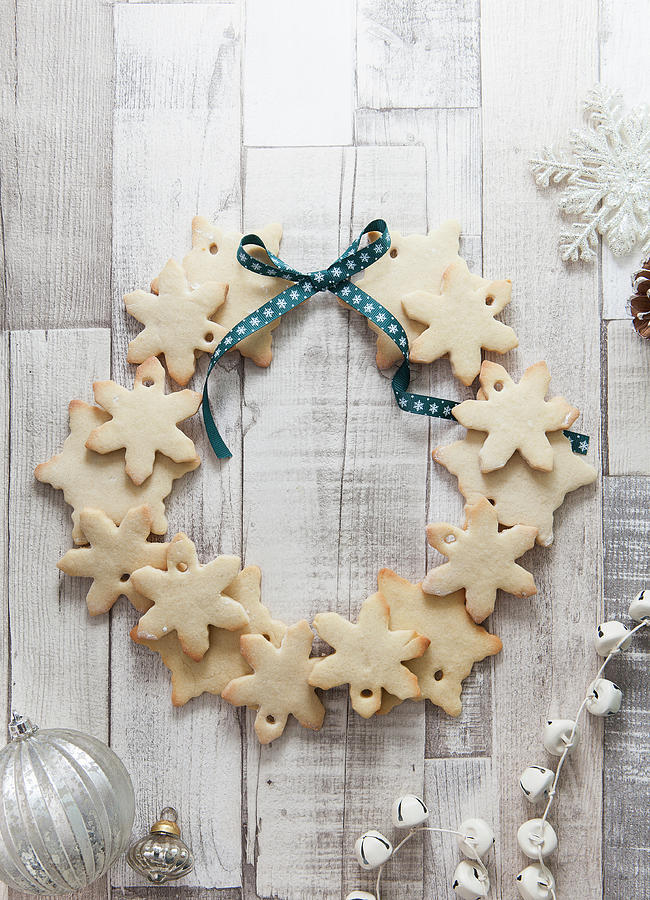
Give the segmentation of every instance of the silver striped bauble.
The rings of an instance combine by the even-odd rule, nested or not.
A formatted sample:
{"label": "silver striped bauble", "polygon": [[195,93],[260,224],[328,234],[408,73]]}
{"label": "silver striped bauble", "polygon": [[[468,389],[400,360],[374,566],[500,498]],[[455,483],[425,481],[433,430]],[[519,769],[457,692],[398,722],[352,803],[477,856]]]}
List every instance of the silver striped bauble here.
{"label": "silver striped bauble", "polygon": [[0,752],[0,879],[19,891],[38,894],[61,894],[79,890],[102,876],[128,845],[134,818],[134,793],[130,777],[122,762],[108,746],[95,738],[80,732],[60,729],[38,730],[29,720],[15,714],[9,727],[11,740]]}

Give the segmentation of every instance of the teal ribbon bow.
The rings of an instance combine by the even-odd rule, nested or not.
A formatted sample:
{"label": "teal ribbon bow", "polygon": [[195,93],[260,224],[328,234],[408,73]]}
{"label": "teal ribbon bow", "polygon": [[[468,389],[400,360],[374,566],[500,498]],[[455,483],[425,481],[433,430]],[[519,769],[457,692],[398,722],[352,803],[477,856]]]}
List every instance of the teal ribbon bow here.
{"label": "teal ribbon bow", "polygon": [[[396,401],[402,410],[416,414],[447,419],[453,419],[451,411],[459,402],[408,392],[411,375],[410,371],[408,338],[401,324],[390,311],[371,296],[350,281],[351,277],[360,272],[380,258],[390,249],[391,241],[386,222],[380,218],[369,223],[351,245],[328,268],[304,274],[290,267],[267,249],[262,239],[254,234],[245,235],[241,240],[237,254],[239,263],[252,272],[269,277],[285,279],[294,283],[244,318],[224,336],[213,352],[207,371],[202,400],[202,411],[207,435],[217,458],[224,459],[232,455],[217,429],[208,398],[208,379],[218,360],[235,345],[322,291],[329,291],[372,322],[398,346],[404,358],[391,383]],[[586,454],[589,440],[587,436],[565,431],[574,452]],[[252,245],[261,248],[272,262],[269,264],[252,256],[245,248]],[[362,238],[372,232],[379,233],[366,247],[361,247]]]}

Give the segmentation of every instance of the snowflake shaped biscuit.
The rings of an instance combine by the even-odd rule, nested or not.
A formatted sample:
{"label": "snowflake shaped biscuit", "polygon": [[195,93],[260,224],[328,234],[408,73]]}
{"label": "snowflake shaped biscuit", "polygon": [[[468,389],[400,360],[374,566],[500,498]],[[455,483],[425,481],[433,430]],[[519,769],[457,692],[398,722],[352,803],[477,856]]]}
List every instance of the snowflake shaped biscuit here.
{"label": "snowflake shaped biscuit", "polygon": [[236,706],[244,705],[258,711],[255,721],[255,730],[261,743],[268,743],[283,734],[289,714],[293,715],[303,727],[320,730],[326,711],[309,681],[316,660],[310,657],[313,639],[313,634],[307,622],[303,620],[287,628],[280,647],[276,647],[262,636],[257,634],[243,635],[240,642],[242,653],[254,672],[235,679],[221,692],[224,699]]}
{"label": "snowflake shaped biscuit", "polygon": [[[427,287],[438,288],[445,270],[451,263],[458,260],[460,225],[451,219],[427,235],[403,235],[391,229],[391,249],[365,269],[357,285],[390,311],[405,329],[410,345],[423,330],[422,324],[408,318],[402,306],[402,297],[406,294]],[[387,368],[403,360],[402,353],[392,340],[373,323],[369,322],[369,327],[377,333],[377,364],[379,368]]]}
{"label": "snowflake shaped biscuit", "polygon": [[[499,652],[502,648],[501,640],[473,622],[466,609],[464,592],[460,591],[441,597],[424,593],[421,584],[413,584],[388,569],[382,569],[378,577],[379,591],[390,607],[390,623],[393,628],[414,630],[430,638],[430,645],[422,656],[407,663],[409,669],[417,676],[422,697],[443,708],[450,716],[460,715],[462,682],[470,673],[474,663]],[[386,712],[395,705],[396,700],[388,694],[380,712]]]}
{"label": "snowflake shaped biscuit", "polygon": [[320,637],[333,647],[336,652],[317,661],[310,679],[311,685],[327,690],[339,685],[349,683],[352,707],[365,719],[371,716],[380,708],[383,688],[401,700],[419,697],[420,691],[416,677],[401,662],[421,656],[429,645],[429,640],[412,630],[398,631],[389,629],[389,606],[380,594],[375,594],[363,602],[356,625],[332,612],[317,614],[313,624]]}
{"label": "snowflake shaped biscuit", "polygon": [[275,646],[279,647],[286,629],[284,623],[274,620],[260,598],[261,571],[255,566],[247,566],[239,573],[223,593],[242,605],[249,617],[249,624],[238,631],[229,631],[209,625],[209,648],[198,663],[185,654],[175,633],[171,633],[157,640],[149,641],[138,637],[136,625],[130,633],[134,641],[160,654],[162,661],[171,672],[173,706],[180,706],[205,692],[220,695],[229,682],[252,671],[240,651],[240,636],[245,633],[260,633]]}
{"label": "snowflake shaped biscuit", "polygon": [[474,380],[481,366],[481,348],[502,353],[517,346],[519,341],[513,329],[493,318],[511,301],[511,283],[507,280],[491,282],[480,278],[477,286],[476,277],[471,274],[464,260],[460,259],[447,268],[443,274],[441,294],[437,295],[426,291],[418,291],[404,296],[402,304],[409,318],[428,326],[411,344],[410,360],[417,363],[429,363],[447,354],[455,377],[468,386]]}
{"label": "snowflake shaped biscuit", "polygon": [[195,289],[191,288],[184,270],[176,261],[170,258],[156,281],[158,294],[137,290],[123,297],[128,312],[146,327],[129,345],[127,358],[130,363],[142,363],[152,356],[164,355],[167,368],[171,377],[180,385],[187,385],[195,370],[197,352],[212,353],[221,339],[226,333],[226,329],[209,319],[224,303],[228,289],[226,285],[213,281],[207,281]]}
{"label": "snowflake shaped biscuit", "polygon": [[537,593],[533,576],[514,561],[534,545],[537,532],[535,527],[518,525],[500,532],[496,511],[486,498],[481,498],[476,504],[466,506],[466,522],[463,530],[447,523],[437,523],[426,526],[429,544],[448,558],[448,562],[429,571],[421,586],[426,593],[444,596],[464,588],[466,599],[466,608],[474,621],[480,623],[494,610],[497,588],[523,598]]}
{"label": "snowflake shaped biscuit", "polygon": [[234,556],[221,556],[203,566],[199,563],[195,546],[185,534],[179,533],[172,539],[167,552],[167,568],[163,571],[148,567],[133,572],[132,579],[137,590],[153,602],[153,607],[139,620],[137,634],[140,639],[155,640],[175,630],[183,651],[195,661],[201,660],[209,647],[209,625],[232,630],[240,629],[250,621],[242,605],[224,594],[239,571],[240,559]]}
{"label": "snowflake shaped biscuit", "polygon": [[526,464],[519,454],[515,454],[504,468],[488,473],[480,472],[479,453],[484,441],[484,434],[469,430],[464,440],[433,450],[433,458],[458,478],[458,488],[471,506],[484,496],[493,503],[499,522],[508,527],[521,524],[538,528],[537,543],[549,547],[553,541],[553,513],[562,504],[567,493],[594,482],[598,476],[596,470],[572,451],[570,441],[560,432],[551,434],[549,439],[554,455],[553,470],[549,472],[536,471]]}
{"label": "snowflake shaped biscuit", "polygon": [[[200,285],[207,281],[219,281],[228,284],[228,293],[225,301],[214,318],[226,331],[230,330],[248,314],[258,309],[289,286],[292,282],[255,273],[243,267],[236,258],[242,234],[224,231],[203,217],[197,216],[192,220],[192,249],[182,262],[192,285]],[[243,357],[249,358],[259,366],[265,367],[270,364],[272,357],[272,331],[279,324],[277,320],[235,345]],[[264,241],[271,253],[278,254],[283,228],[277,224],[270,224],[256,232]],[[247,248],[251,255],[265,258],[261,248],[251,247]]]}
{"label": "snowflake shaped biscuit", "polygon": [[555,397],[546,402],[545,398],[550,382],[550,374],[546,363],[541,361],[528,368],[517,385],[503,367],[486,360],[481,366],[479,399],[465,401],[453,408],[452,414],[465,428],[489,433],[478,455],[481,471],[487,473],[503,467],[517,449],[532,468],[549,473],[554,465],[554,452],[545,433],[567,429],[579,415],[579,410],[571,406],[564,398]]}
{"label": "snowflake shaped biscuit", "polygon": [[643,255],[650,253],[650,112],[646,106],[623,113],[620,95],[597,85],[587,96],[584,107],[589,129],[583,132],[573,131],[570,140],[575,162],[564,160],[545,147],[541,157],[530,161],[537,185],[545,187],[565,182],[566,188],[559,200],[560,210],[573,220],[571,230],[560,235],[560,253],[564,260],[594,260],[598,233],[603,236],[616,256],[628,254],[638,242]]}
{"label": "snowflake shaped biscuit", "polygon": [[151,477],[141,486],[135,486],[125,471],[124,450],[101,455],[87,449],[85,444],[91,432],[110,418],[104,410],[74,399],[69,405],[70,434],[66,439],[61,453],[35,468],[36,479],[63,491],[65,501],[73,507],[73,541],[79,544],[87,543],[80,521],[80,511],[85,508],[101,509],[118,525],[130,509],[146,503],[151,508],[152,518],[151,532],[163,535],[168,529],[163,500],[170,492],[174,480],[197,467],[198,459],[185,463],[175,463],[164,457],[158,459]]}
{"label": "snowflake shaped biscuit", "polygon": [[176,462],[200,462],[193,441],[177,428],[177,424],[195,414],[201,402],[201,394],[187,389],[165,395],[165,370],[156,357],[151,357],[136,369],[134,387],[131,391],[112,381],[94,382],[93,387],[96,402],[111,415],[112,419],[93,431],[86,442],[86,447],[101,454],[125,447],[125,470],[135,484],[141,485],[152,473],[157,451]]}
{"label": "snowflake shaped biscuit", "polygon": [[84,534],[90,543],[89,547],[70,549],[57,563],[58,569],[71,576],[91,577],[93,581],[86,598],[89,612],[92,616],[108,612],[121,595],[126,596],[137,611],[145,613],[152,604],[136,591],[130,576],[135,570],[148,565],[160,569],[165,567],[168,544],[148,541],[152,523],[151,509],[144,505],[129,510],[118,527],[101,509],[83,509],[80,513],[79,522]]}

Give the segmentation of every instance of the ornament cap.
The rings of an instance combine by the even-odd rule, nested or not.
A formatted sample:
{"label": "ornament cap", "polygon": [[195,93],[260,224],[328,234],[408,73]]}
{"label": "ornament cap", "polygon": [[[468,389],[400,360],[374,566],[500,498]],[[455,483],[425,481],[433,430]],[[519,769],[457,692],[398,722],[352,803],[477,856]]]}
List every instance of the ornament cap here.
{"label": "ornament cap", "polygon": [[38,730],[38,726],[33,724],[30,719],[12,710],[12,718],[8,725],[9,736],[11,740],[21,740],[33,736]]}
{"label": "ornament cap", "polygon": [[154,823],[150,829],[150,833],[155,834],[171,834],[179,838],[181,832],[180,828],[177,823],[177,813],[175,809],[171,807],[166,807],[161,811],[159,820]]}

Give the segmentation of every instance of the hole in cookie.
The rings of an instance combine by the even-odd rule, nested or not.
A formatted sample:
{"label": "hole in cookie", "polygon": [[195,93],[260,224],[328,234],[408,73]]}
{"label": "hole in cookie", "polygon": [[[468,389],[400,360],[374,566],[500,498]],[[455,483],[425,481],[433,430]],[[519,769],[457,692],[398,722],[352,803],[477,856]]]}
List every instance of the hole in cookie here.
{"label": "hole in cookie", "polygon": [[486,498],[491,505],[495,506],[495,500],[492,498]]}
{"label": "hole in cookie", "polygon": [[504,386],[502,381],[498,381],[494,383],[494,390],[498,392],[502,391]]}
{"label": "hole in cookie", "polygon": [[266,640],[270,642],[270,635],[265,633],[261,635],[263,636],[262,637],[266,639]]}
{"label": "hole in cookie", "polygon": [[204,340],[209,343],[211,343],[214,339],[214,334],[211,332],[207,332],[204,336]]}
{"label": "hole in cookie", "polygon": [[444,674],[442,669],[438,669],[434,674],[434,678],[437,682],[438,681],[442,680]]}
{"label": "hole in cookie", "polygon": [[372,697],[374,692],[370,689],[363,689],[360,693],[362,697],[367,698]]}
{"label": "hole in cookie", "polygon": [[120,581],[122,582],[126,582],[130,579],[130,575],[129,573],[125,573],[120,576]]}
{"label": "hole in cookie", "polygon": [[183,562],[180,562],[176,564],[176,569],[180,572],[185,572],[189,569],[188,568],[187,564]]}
{"label": "hole in cookie", "polygon": [[494,302],[495,298],[491,295],[487,295],[485,299],[485,303],[487,306],[491,306]]}
{"label": "hole in cookie", "polygon": [[398,252],[397,248],[393,247],[390,251],[389,256],[394,259],[398,256]]}
{"label": "hole in cookie", "polygon": [[449,533],[451,534],[446,535],[444,539],[445,543],[450,544],[455,542],[456,541],[456,537],[453,533]]}
{"label": "hole in cookie", "polygon": [[209,248],[209,252],[213,255],[217,254],[218,250],[218,245],[214,242],[210,244]]}
{"label": "hole in cookie", "polygon": [[267,723],[271,724],[275,724],[276,720],[274,716],[270,714],[266,716],[266,719]]}
{"label": "hole in cookie", "polygon": [[154,385],[154,381],[151,379],[146,379],[141,383],[146,387],[150,387]]}

